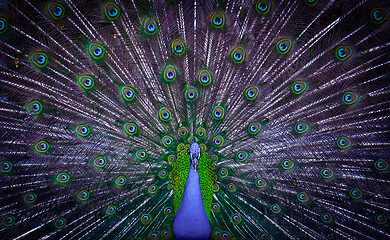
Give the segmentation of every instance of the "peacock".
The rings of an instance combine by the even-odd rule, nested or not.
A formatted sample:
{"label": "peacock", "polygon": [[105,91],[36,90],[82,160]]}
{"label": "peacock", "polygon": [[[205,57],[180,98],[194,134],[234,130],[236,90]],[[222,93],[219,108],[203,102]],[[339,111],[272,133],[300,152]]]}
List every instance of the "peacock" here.
{"label": "peacock", "polygon": [[156,0],[87,0],[2,0],[0,7],[0,239],[128,239],[198,239],[390,239],[390,174],[389,168],[390,146],[390,2],[386,0]]}

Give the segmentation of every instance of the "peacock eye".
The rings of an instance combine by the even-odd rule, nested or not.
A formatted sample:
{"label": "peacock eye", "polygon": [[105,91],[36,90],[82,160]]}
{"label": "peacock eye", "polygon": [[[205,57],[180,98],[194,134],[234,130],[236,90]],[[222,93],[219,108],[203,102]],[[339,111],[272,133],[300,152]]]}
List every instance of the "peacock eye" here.
{"label": "peacock eye", "polygon": [[351,147],[352,143],[350,139],[346,137],[342,137],[337,140],[337,144],[340,149],[347,149]]}
{"label": "peacock eye", "polygon": [[163,107],[161,107],[159,111],[159,116],[160,120],[165,121],[169,121],[171,118],[171,112],[167,109],[169,108]]}
{"label": "peacock eye", "polygon": [[271,7],[271,1],[269,0],[259,0],[258,2],[257,0],[255,7],[256,11],[262,14],[267,14],[269,11]]}
{"label": "peacock eye", "polygon": [[248,152],[241,150],[236,153],[236,158],[239,162],[243,162],[247,159],[249,155]]}
{"label": "peacock eye", "polygon": [[272,206],[270,207],[272,212],[277,214],[278,213],[282,212],[281,211],[281,207],[277,204],[272,204],[274,205],[270,205]]}
{"label": "peacock eye", "polygon": [[78,193],[77,198],[81,201],[87,201],[90,195],[90,194],[89,192],[85,190],[82,190]]}
{"label": "peacock eye", "polygon": [[[231,218],[232,222],[232,223],[237,224],[241,223],[241,216],[238,214],[233,214]],[[227,238],[228,237],[227,233],[223,233],[222,236],[223,238]]]}
{"label": "peacock eye", "polygon": [[287,54],[289,52],[292,47],[293,43],[291,39],[289,38],[283,38],[279,40],[276,45],[277,51],[281,54]]}
{"label": "peacock eye", "polygon": [[389,11],[385,8],[381,7],[380,8],[376,8],[371,11],[371,17],[372,21],[376,24],[380,24],[384,22],[388,19],[389,15]]}
{"label": "peacock eye", "polygon": [[203,127],[199,127],[196,131],[196,135],[200,138],[202,138],[206,135],[206,131]]}
{"label": "peacock eye", "polygon": [[264,240],[269,240],[269,235],[266,233],[260,233],[259,238],[259,239]]}
{"label": "peacock eye", "polygon": [[173,145],[173,141],[172,137],[168,136],[164,136],[161,141],[165,147],[171,147]]}
{"label": "peacock eye", "polygon": [[239,64],[243,63],[245,61],[246,57],[246,51],[244,47],[239,45],[239,46],[234,47],[231,51],[230,56],[234,63]]}
{"label": "peacock eye", "polygon": [[284,170],[289,170],[293,168],[294,166],[294,162],[290,159],[284,159],[283,161],[282,159],[281,165]]}
{"label": "peacock eye", "polygon": [[2,224],[6,227],[10,227],[10,226],[14,225],[15,221],[15,217],[11,215],[5,215],[2,220]]}
{"label": "peacock eye", "polygon": [[43,108],[41,103],[37,100],[32,100],[28,102],[25,107],[27,113],[34,116],[38,116],[42,111]]}
{"label": "peacock eye", "polygon": [[112,2],[107,2],[103,7],[104,16],[106,19],[107,20],[111,21],[115,20],[119,17],[120,13],[120,9],[118,5]]}
{"label": "peacock eye", "polygon": [[325,169],[322,169],[320,173],[323,178],[326,179],[330,179],[332,178],[334,174],[332,169],[328,168],[323,168]]}
{"label": "peacock eye", "polygon": [[[168,161],[169,163],[173,163],[175,160],[175,155],[172,154],[168,156]],[[178,151],[180,151],[179,149]]]}
{"label": "peacock eye", "polygon": [[205,69],[204,69],[200,71],[199,70],[198,77],[198,81],[204,86],[208,86],[212,81],[212,77],[213,79],[211,72],[209,70]]}
{"label": "peacock eye", "polygon": [[252,101],[256,99],[258,97],[260,90],[258,86],[252,86],[248,87],[245,91],[245,95],[246,99]]}
{"label": "peacock eye", "polygon": [[127,181],[127,178],[123,176],[117,176],[114,182],[116,186],[120,187],[124,186]]}
{"label": "peacock eye", "polygon": [[124,131],[128,136],[132,136],[136,134],[137,132],[137,128],[138,130],[136,123],[132,122],[124,122],[126,123],[122,124],[122,128]]}
{"label": "peacock eye", "polygon": [[62,19],[65,15],[65,10],[64,6],[57,2],[53,2],[49,4],[48,4],[47,8],[47,12],[48,12],[50,17],[54,20],[58,20]]}
{"label": "peacock eye", "polygon": [[261,188],[265,188],[267,185],[267,181],[265,179],[261,178],[257,178],[255,181],[255,183],[256,187]]}
{"label": "peacock eye", "polygon": [[218,212],[220,208],[220,205],[218,203],[214,203],[212,206],[212,210],[215,212]]}
{"label": "peacock eye", "polygon": [[78,83],[80,87],[83,91],[88,91],[94,88],[94,80],[92,76],[88,74],[83,74],[78,76]]}
{"label": "peacock eye", "polygon": [[250,123],[248,126],[248,131],[250,135],[257,135],[262,129],[262,124],[259,122],[252,122],[254,123]]}
{"label": "peacock eye", "polygon": [[220,147],[222,146],[224,142],[224,138],[220,135],[219,135],[213,138],[213,145],[216,147]]}
{"label": "peacock eye", "polygon": [[374,218],[375,222],[379,224],[386,224],[388,219],[387,219],[386,215],[385,215],[381,213],[377,214],[374,216]]}
{"label": "peacock eye", "polygon": [[224,118],[225,112],[225,108],[222,106],[215,106],[212,111],[212,115],[215,120],[220,120]]}
{"label": "peacock eye", "polygon": [[184,54],[185,50],[185,45],[184,41],[183,41],[180,39],[174,39],[171,44],[171,49],[174,54],[180,56]]}
{"label": "peacock eye", "polygon": [[389,167],[389,165],[387,161],[383,159],[381,159],[377,160],[374,164],[375,168],[380,171],[386,171]]}
{"label": "peacock eye", "polygon": [[339,46],[336,50],[336,56],[339,60],[344,61],[348,59],[352,56],[353,52],[352,48],[348,46],[344,46],[346,45],[342,46]]}
{"label": "peacock eye", "polygon": [[45,63],[46,59],[47,58],[43,55],[40,55],[38,58],[38,63],[41,64]]}
{"label": "peacock eye", "polygon": [[308,86],[307,82],[306,82],[301,79],[298,80],[294,82],[293,81],[292,88],[292,92],[297,95],[299,95],[303,94],[306,90]]}
{"label": "peacock eye", "polygon": [[90,56],[91,56],[93,60],[101,60],[103,57],[105,53],[105,49],[102,44],[98,43],[90,43],[88,47],[88,52]]}
{"label": "peacock eye", "polygon": [[35,202],[37,198],[36,194],[34,193],[29,193],[25,194],[24,198],[24,202],[28,204],[31,204]]}
{"label": "peacock eye", "polygon": [[348,91],[343,94],[342,99],[343,103],[347,105],[352,105],[356,103],[359,99],[359,95],[356,93],[352,91]]}
{"label": "peacock eye", "polygon": [[220,189],[220,187],[216,182],[213,187],[213,191],[216,192],[218,192]]}
{"label": "peacock eye", "polygon": [[74,132],[80,137],[84,138],[89,136],[91,132],[89,127],[85,124],[80,124],[78,125],[74,128]]}
{"label": "peacock eye", "polygon": [[228,175],[228,170],[225,168],[221,168],[219,171],[219,176],[222,178],[226,178]]}
{"label": "peacock eye", "polygon": [[151,221],[152,220],[150,215],[148,214],[142,214],[140,218],[141,223],[145,225],[148,225]]}
{"label": "peacock eye", "polygon": [[157,185],[153,184],[151,184],[148,188],[148,192],[152,194],[156,193],[158,189]]}
{"label": "peacock eye", "polygon": [[107,161],[105,157],[101,156],[98,156],[96,157],[92,160],[93,164],[96,168],[101,169],[107,164]]}
{"label": "peacock eye", "polygon": [[135,156],[138,160],[142,161],[145,160],[148,156],[148,155],[145,149],[140,149],[136,151]]}
{"label": "peacock eye", "polygon": [[224,12],[217,10],[218,11],[214,11],[211,16],[211,26],[218,29],[219,28],[221,28],[225,26],[226,17]]}
{"label": "peacock eye", "polygon": [[48,59],[47,54],[43,52],[38,51],[33,53],[30,56],[30,61],[32,62],[33,66],[39,69],[42,69],[46,67],[48,63]]}
{"label": "peacock eye", "polygon": [[105,211],[107,215],[113,215],[116,211],[116,206],[109,206],[105,209],[107,210]]}
{"label": "peacock eye", "polygon": [[12,167],[12,164],[8,161],[1,161],[0,164],[0,173],[3,172],[1,173],[6,173],[11,171]]}
{"label": "peacock eye", "polygon": [[297,195],[298,200],[303,203],[307,202],[309,201],[309,197],[307,193],[303,192],[299,193]]}
{"label": "peacock eye", "polygon": [[188,86],[185,90],[184,94],[186,101],[190,102],[194,101],[198,98],[199,94],[197,89],[193,86]]}
{"label": "peacock eye", "polygon": [[382,19],[382,14],[377,10],[373,12],[374,19],[378,21]]}
{"label": "peacock eye", "polygon": [[322,213],[321,216],[321,220],[325,223],[329,223],[333,221],[333,218],[330,213]]}
{"label": "peacock eye", "polygon": [[172,65],[170,65],[166,66],[163,70],[162,75],[163,75],[163,79],[167,82],[173,82],[176,78],[177,72],[176,68]]}
{"label": "peacock eye", "polygon": [[235,192],[236,190],[236,185],[233,183],[229,183],[227,186],[227,190],[230,192]]}
{"label": "peacock eye", "polygon": [[170,207],[166,207],[164,210],[164,214],[169,217],[173,216],[173,209]]}
{"label": "peacock eye", "polygon": [[126,102],[131,102],[135,97],[135,90],[131,87],[127,85],[122,85],[124,86],[121,86],[120,90],[122,99]]}
{"label": "peacock eye", "polygon": [[310,127],[307,123],[303,121],[300,121],[296,123],[294,127],[294,130],[297,134],[302,135],[309,131]]}
{"label": "peacock eye", "polygon": [[70,178],[70,176],[68,174],[64,173],[58,173],[55,178],[55,181],[60,184],[64,184],[68,182]]}
{"label": "peacock eye", "polygon": [[361,190],[357,188],[352,188],[354,189],[351,189],[349,193],[350,193],[350,196],[354,199],[358,200],[358,199],[362,198],[363,194]]}
{"label": "peacock eye", "polygon": [[58,228],[63,228],[66,224],[66,220],[63,218],[57,218],[54,223],[55,227]]}
{"label": "peacock eye", "polygon": [[167,176],[167,171],[164,169],[163,169],[159,171],[158,175],[160,178],[161,179],[165,179]]}
{"label": "peacock eye", "polygon": [[344,49],[339,49],[338,51],[338,55],[341,57],[345,57],[346,55],[346,53]]}
{"label": "peacock eye", "polygon": [[0,18],[0,34],[5,32],[7,29],[7,22],[5,18]]}
{"label": "peacock eye", "polygon": [[158,29],[157,25],[157,21],[152,17],[146,18],[143,24],[143,32],[145,36],[151,36],[155,35]]}
{"label": "peacock eye", "polygon": [[187,128],[182,126],[182,127],[179,128],[178,131],[179,136],[183,138],[187,137],[188,133],[188,129]]}
{"label": "peacock eye", "polygon": [[43,141],[39,141],[35,143],[34,148],[34,149],[37,153],[42,154],[46,153],[49,149],[50,146],[48,142],[41,140]]}
{"label": "peacock eye", "polygon": [[259,3],[261,4],[258,4],[258,9],[261,11],[265,11],[267,9],[267,5],[263,3]]}

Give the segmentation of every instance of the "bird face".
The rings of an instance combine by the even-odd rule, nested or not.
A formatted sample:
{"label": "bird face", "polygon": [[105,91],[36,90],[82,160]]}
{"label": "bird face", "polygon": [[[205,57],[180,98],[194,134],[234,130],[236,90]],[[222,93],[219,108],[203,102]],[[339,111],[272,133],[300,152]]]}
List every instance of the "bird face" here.
{"label": "bird face", "polygon": [[200,158],[200,146],[196,143],[192,143],[189,149],[189,154],[191,162],[194,167],[194,170],[195,172]]}

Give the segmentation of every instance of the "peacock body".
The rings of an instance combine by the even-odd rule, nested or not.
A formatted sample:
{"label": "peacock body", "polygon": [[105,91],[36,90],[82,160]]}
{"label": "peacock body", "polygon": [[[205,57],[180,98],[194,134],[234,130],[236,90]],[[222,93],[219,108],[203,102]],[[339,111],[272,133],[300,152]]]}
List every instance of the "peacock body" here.
{"label": "peacock body", "polygon": [[140,0],[124,1],[43,1],[25,0],[0,3],[0,136],[0,239],[375,239],[390,239],[388,219],[390,215],[389,158],[390,62],[389,1],[310,0],[206,1],[146,1]]}

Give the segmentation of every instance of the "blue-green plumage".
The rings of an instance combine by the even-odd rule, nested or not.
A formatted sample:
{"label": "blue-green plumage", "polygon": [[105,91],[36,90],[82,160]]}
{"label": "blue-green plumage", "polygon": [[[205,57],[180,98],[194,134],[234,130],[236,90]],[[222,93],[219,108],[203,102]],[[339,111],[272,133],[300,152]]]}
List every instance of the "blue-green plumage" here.
{"label": "blue-green plumage", "polygon": [[[389,134],[390,26],[388,1],[316,0],[185,1],[163,0],[108,1],[46,0],[0,1],[0,239],[170,239],[183,238],[189,231],[194,234],[185,238],[235,239],[390,239]],[[194,158],[188,150],[192,144],[198,147]]]}

